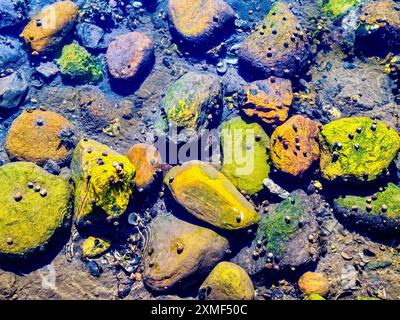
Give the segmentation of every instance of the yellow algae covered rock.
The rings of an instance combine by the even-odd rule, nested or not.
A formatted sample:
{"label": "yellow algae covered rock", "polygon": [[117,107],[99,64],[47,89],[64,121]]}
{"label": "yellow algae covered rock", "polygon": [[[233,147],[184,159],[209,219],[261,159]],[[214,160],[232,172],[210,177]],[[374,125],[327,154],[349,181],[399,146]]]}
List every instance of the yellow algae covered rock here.
{"label": "yellow algae covered rock", "polygon": [[307,295],[316,294],[320,295],[321,296],[325,296],[329,291],[329,282],[324,276],[322,273],[312,272],[305,272],[300,278],[298,282],[299,287],[302,292]]}
{"label": "yellow algae covered rock", "polygon": [[270,168],[267,162],[269,158],[266,149],[269,144],[269,138],[260,125],[256,123],[247,123],[240,117],[236,117],[223,123],[220,128],[221,136],[221,141],[223,156],[223,163],[222,172],[240,191],[244,191],[248,194],[255,194],[264,188],[263,182],[268,176]]}
{"label": "yellow algae covered rock", "polygon": [[65,162],[69,157],[72,152],[72,147],[67,141],[63,141],[62,137],[62,133],[72,132],[72,124],[64,117],[54,112],[48,111],[35,110],[33,111],[24,111],[12,124],[8,132],[5,142],[5,148],[10,158],[20,160],[34,162],[38,164],[43,164],[49,160],[59,163]]}
{"label": "yellow algae covered rock", "polygon": [[234,263],[226,262],[220,262],[212,271],[200,287],[199,294],[199,299],[214,300],[254,300],[254,288],[251,279],[244,269]]}
{"label": "yellow algae covered rock", "polygon": [[270,78],[253,82],[246,86],[244,90],[245,92],[245,100],[241,109],[247,115],[258,119],[267,124],[283,123],[287,119],[289,110],[292,103],[293,97],[292,85],[290,80],[273,77]]}
{"label": "yellow algae covered rock", "polygon": [[44,7],[40,13],[34,17],[32,19],[23,31],[21,35],[24,39],[25,43],[29,45],[34,53],[38,53],[49,50],[60,44],[65,36],[72,28],[78,16],[78,7],[71,1],[61,1]]}
{"label": "yellow algae covered rock", "polygon": [[71,172],[75,187],[75,212],[74,217],[77,224],[91,224],[94,220],[109,219],[117,218],[124,213],[128,205],[130,196],[134,185],[135,172],[135,168],[125,156],[123,156],[104,145],[92,140],[81,140],[74,151],[71,166]]}
{"label": "yellow algae covered rock", "polygon": [[0,255],[4,255],[8,257],[22,257],[39,249],[48,243],[58,229],[60,229],[67,221],[71,207],[70,203],[72,191],[68,181],[60,177],[52,175],[33,163],[27,162],[14,162],[0,167]]}
{"label": "yellow algae covered rock", "polygon": [[210,165],[199,161],[190,161],[185,163],[181,166],[177,166],[171,169],[166,176],[164,182],[168,187],[176,201],[188,210],[192,214],[196,217],[210,224],[223,229],[232,230],[246,228],[258,223],[258,215],[253,207],[225,176]]}
{"label": "yellow algae covered rock", "polygon": [[85,240],[82,246],[82,253],[84,257],[91,258],[95,258],[100,256],[107,251],[110,247],[110,242],[107,240],[91,236]]}
{"label": "yellow algae covered rock", "polygon": [[359,181],[370,181],[374,180],[382,174],[388,167],[398,153],[400,146],[400,138],[395,130],[388,127],[382,122],[363,117],[352,117],[339,119],[325,125],[321,132],[321,156],[320,165],[322,176],[328,180],[333,180],[337,179]]}
{"label": "yellow algae covered rock", "polygon": [[223,237],[212,230],[189,223],[179,219],[172,215],[164,215],[159,217],[151,223],[149,231],[150,237],[146,255],[144,261],[144,280],[146,285],[153,290],[158,291],[168,290],[179,285],[184,285],[188,281],[190,276],[200,276],[207,272],[223,259],[229,247],[228,240]]}
{"label": "yellow algae covered rock", "polygon": [[174,28],[179,35],[186,41],[194,43],[204,43],[208,41],[211,41],[223,31],[225,27],[229,28],[229,24],[233,24],[235,14],[231,7],[227,3],[222,0],[188,0],[184,1],[180,0],[169,0],[168,9],[169,17]]}
{"label": "yellow algae covered rock", "polygon": [[158,151],[154,146],[146,144],[136,144],[130,148],[127,155],[128,158],[135,167],[136,169],[136,177],[135,179],[137,189],[145,188],[149,187],[154,181],[160,164],[160,155]]}

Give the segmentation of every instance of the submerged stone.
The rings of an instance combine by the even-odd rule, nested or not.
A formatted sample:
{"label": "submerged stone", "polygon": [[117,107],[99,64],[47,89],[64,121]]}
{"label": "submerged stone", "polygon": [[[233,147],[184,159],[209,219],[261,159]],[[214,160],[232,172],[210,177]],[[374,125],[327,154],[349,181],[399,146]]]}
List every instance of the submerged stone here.
{"label": "submerged stone", "polygon": [[334,199],[334,207],[336,212],[350,222],[374,232],[378,232],[383,234],[395,232],[399,232],[400,228],[400,188],[393,183],[389,183],[382,191],[378,191],[375,193],[367,196],[353,195],[348,195]]}
{"label": "submerged stone", "polygon": [[73,146],[62,139],[62,133],[68,131],[72,131],[72,124],[64,117],[54,112],[48,111],[35,110],[33,111],[25,111],[17,118],[13,122],[9,130],[5,140],[5,149],[11,159],[34,162],[41,165],[50,160],[56,163],[61,164],[66,162],[72,153]]}
{"label": "submerged stone", "polygon": [[322,7],[322,11],[328,15],[334,18],[340,18],[352,9],[357,7],[360,4],[360,0],[323,0],[321,1]]}
{"label": "submerged stone", "polygon": [[329,282],[322,273],[314,272],[305,272],[300,278],[298,282],[299,287],[302,292],[307,295],[316,294],[320,295],[321,296],[325,296],[329,291]]}
{"label": "submerged stone", "polygon": [[320,150],[318,142],[319,131],[319,123],[313,121],[299,115],[297,115],[292,117],[286,122],[275,130],[271,137],[270,157],[274,166],[278,169],[294,176],[301,176],[306,170],[310,168],[313,163],[319,159],[320,154]]}
{"label": "submerged stone", "polygon": [[78,17],[78,7],[72,1],[66,0],[68,1],[60,1],[44,7],[40,13],[34,17],[32,19],[22,32],[21,36],[24,40],[26,44],[28,44],[32,50],[32,53],[39,53],[50,50],[59,45],[60,45],[64,38],[72,29]]}
{"label": "submerged stone", "polygon": [[242,190],[251,195],[258,192],[263,189],[263,180],[267,178],[270,170],[269,165],[267,162],[269,158],[266,149],[269,143],[269,138],[259,124],[255,123],[247,123],[239,117],[236,117],[223,123],[220,128],[223,159],[222,173],[240,190]]}
{"label": "submerged stone", "polygon": [[172,84],[168,89],[164,98],[160,104],[165,113],[168,127],[177,129],[180,134],[187,136],[192,136],[200,128],[206,127],[209,123],[208,115],[212,114],[219,105],[221,90],[221,85],[218,77],[210,73],[200,72],[189,72]]}
{"label": "submerged stone", "polygon": [[300,25],[298,20],[289,8],[287,4],[280,2],[276,2],[262,23],[258,25],[255,31],[247,37],[237,53],[239,57],[244,63],[257,71],[264,76],[274,75],[279,77],[286,76],[292,76],[303,69],[307,62],[309,55],[309,45],[306,33]]}
{"label": "submerged stone", "polygon": [[229,5],[224,0],[188,0],[184,1],[176,0],[169,0],[168,5],[168,14],[173,27],[180,37],[191,44],[208,45],[221,35],[224,31],[233,27],[233,23],[235,19],[235,13]]}
{"label": "submerged stone", "polygon": [[135,176],[136,187],[139,189],[144,189],[150,186],[154,181],[157,175],[157,171],[160,166],[160,155],[158,151],[154,146],[146,144],[136,144],[129,149],[127,156],[131,163],[135,166],[136,170],[136,178]]}
{"label": "submerged stone", "polygon": [[152,66],[154,62],[154,45],[152,39],[140,32],[133,32],[118,36],[115,40],[111,42],[108,48],[106,56],[107,56],[107,62],[109,71],[113,78],[121,80],[132,80],[139,76],[142,76],[144,71]]}
{"label": "submerged stone", "polygon": [[77,44],[73,44],[64,46],[61,57],[57,61],[59,67],[62,75],[80,83],[93,82],[97,82],[102,78],[103,74],[103,66],[101,60],[91,55],[86,49],[82,47]]}
{"label": "submerged stone", "polygon": [[375,121],[369,118],[359,117],[343,118],[329,123],[322,128],[321,135],[321,152],[320,167],[322,175],[325,179],[330,180],[341,179],[339,180],[366,181],[370,181],[374,180],[383,174],[397,154],[400,148],[400,138],[396,132],[379,121]]}
{"label": "submerged stone", "polygon": [[164,215],[159,217],[150,224],[150,238],[144,260],[144,280],[146,285],[151,289],[155,291],[162,291],[183,286],[192,281],[191,277],[200,277],[207,272],[223,259],[226,253],[229,248],[229,244],[227,240],[212,230],[189,223],[179,219],[171,215]]}
{"label": "submerged stone", "polygon": [[60,177],[52,175],[47,172],[33,163],[25,162],[16,162],[0,166],[0,255],[4,255],[7,257],[23,257],[40,249],[48,243],[57,231],[67,223],[71,207],[70,203],[72,191],[68,181]]}
{"label": "submerged stone", "polygon": [[281,124],[287,119],[290,106],[291,106],[293,98],[292,85],[290,80],[272,77],[265,80],[261,80],[253,82],[246,86],[244,90],[245,92],[245,99],[241,109],[247,116],[256,118],[267,124]]}
{"label": "submerged stone", "polygon": [[135,172],[135,167],[130,163],[129,159],[123,156],[104,145],[92,140],[81,140],[74,151],[71,164],[71,172],[75,187],[75,212],[74,216],[75,222],[79,225],[83,225],[92,224],[94,221],[117,218],[123,214],[127,208],[134,184]]}
{"label": "submerged stone", "polygon": [[82,246],[82,253],[84,257],[89,258],[96,258],[100,256],[106,252],[110,247],[111,243],[107,240],[91,236],[86,239],[85,240]]}
{"label": "submerged stone", "polygon": [[220,262],[211,272],[200,287],[199,292],[199,298],[207,300],[253,300],[255,296],[252,281],[246,271],[236,264],[228,262]]}
{"label": "submerged stone", "polygon": [[23,102],[27,94],[28,88],[29,88],[29,84],[24,74],[20,72],[15,72],[10,75],[2,78],[0,78],[0,109],[13,109],[19,107]]}
{"label": "submerged stone", "polygon": [[210,165],[197,161],[189,161],[180,166],[176,166],[169,171],[164,180],[165,185],[169,188],[175,200],[196,217],[210,224],[223,229],[232,230],[246,228],[258,223],[258,215],[251,204],[245,198],[225,176]]}

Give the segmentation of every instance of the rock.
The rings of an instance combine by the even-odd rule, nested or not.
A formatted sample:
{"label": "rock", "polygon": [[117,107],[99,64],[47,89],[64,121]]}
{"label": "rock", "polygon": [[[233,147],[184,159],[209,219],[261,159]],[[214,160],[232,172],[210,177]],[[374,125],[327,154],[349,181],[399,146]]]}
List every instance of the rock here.
{"label": "rock", "polygon": [[13,38],[0,36],[0,52],[2,53],[0,56],[0,70],[5,70],[10,68],[14,69],[18,69],[21,65],[25,63],[27,59],[27,56],[20,43],[20,42]]}
{"label": "rock", "polygon": [[129,149],[127,156],[131,163],[135,166],[136,170],[136,179],[135,177],[136,186],[139,190],[144,189],[150,186],[154,181],[157,174],[157,171],[159,168],[161,157],[158,151],[154,146],[146,144],[136,144]]}
{"label": "rock", "polygon": [[324,126],[321,132],[321,152],[320,167],[322,175],[325,179],[330,180],[340,179],[345,181],[349,180],[356,181],[370,181],[374,180],[384,173],[397,154],[400,147],[400,138],[394,130],[387,127],[384,123],[367,118],[361,117],[353,117],[336,120]]}
{"label": "rock", "polygon": [[74,216],[75,222],[79,225],[90,225],[94,222],[107,220],[117,218],[123,214],[127,208],[134,184],[135,168],[128,159],[104,145],[92,140],[81,140],[74,151],[71,164],[71,172],[75,187],[75,212]]}
{"label": "rock", "polygon": [[324,206],[321,197],[317,194],[308,195],[302,190],[295,190],[275,208],[262,218],[254,239],[251,244],[243,248],[231,261],[244,268],[249,275],[257,282],[264,283],[264,277],[271,277],[269,272],[274,271],[302,268],[318,260],[321,250],[319,242],[319,228],[316,217],[318,215],[326,214],[327,210]]}
{"label": "rock", "polygon": [[80,83],[95,82],[99,81],[103,75],[103,66],[101,60],[91,55],[86,49],[82,47],[77,44],[72,44],[64,46],[61,57],[56,61],[59,67],[62,75],[66,76],[68,78]]}
{"label": "rock", "polygon": [[292,76],[303,69],[307,62],[309,55],[309,45],[306,33],[300,25],[298,20],[285,3],[276,2],[262,23],[257,26],[256,30],[247,37],[237,53],[242,62],[256,70],[262,75],[266,77],[273,75],[280,77],[285,76],[285,77]]}
{"label": "rock", "polygon": [[154,63],[154,45],[152,39],[140,32],[132,32],[120,36],[110,43],[107,52],[107,57],[108,69],[113,78],[121,80],[132,80],[143,75],[146,70],[151,69]]}
{"label": "rock", "polygon": [[379,232],[384,235],[400,231],[400,188],[390,182],[386,187],[381,189],[382,190],[366,196],[354,195],[348,195],[336,198],[334,201],[334,207],[337,213],[350,222],[374,232]]}
{"label": "rock", "polygon": [[226,239],[210,229],[191,224],[182,220],[177,219],[172,215],[165,215],[157,217],[150,225],[150,238],[146,254],[144,260],[144,282],[151,290],[160,291],[181,287],[194,279],[201,277],[201,275],[207,272],[223,259],[229,247],[229,243]]}
{"label": "rock", "polygon": [[79,38],[80,43],[83,47],[91,49],[95,49],[104,48],[103,40],[104,36],[105,33],[103,29],[96,25],[89,23],[87,23],[83,22],[78,24],[76,30],[77,28],[77,34]]}
{"label": "rock", "polygon": [[251,83],[245,87],[245,99],[241,109],[247,116],[253,117],[267,124],[280,124],[286,121],[293,98],[292,85],[290,80],[273,77],[269,78],[270,79],[256,81]]}
{"label": "rock", "polygon": [[51,50],[61,44],[64,38],[72,29],[78,16],[78,7],[71,1],[67,0],[54,3],[43,8],[41,12],[32,19],[22,32],[21,37],[24,38],[25,43],[32,49],[32,53],[39,53]]}
{"label": "rock", "polygon": [[21,104],[22,104],[26,96],[29,86],[24,74],[19,72],[15,72],[8,76],[0,79],[0,111],[2,108],[7,109],[12,109],[17,108]]}
{"label": "rock", "polygon": [[254,289],[251,279],[244,269],[237,265],[229,262],[220,262],[211,272],[200,287],[199,292],[199,298],[207,300],[253,300],[255,296]]}
{"label": "rock", "polygon": [[68,182],[64,179],[60,177],[51,175],[33,163],[23,162],[15,162],[4,165],[0,167],[0,192],[2,196],[0,200],[0,254],[9,257],[25,257],[30,254],[46,245],[54,235],[63,225],[67,223],[70,211],[71,188]]}
{"label": "rock", "polygon": [[82,246],[82,253],[84,257],[89,258],[96,258],[104,254],[110,247],[111,243],[107,240],[91,236],[86,239],[85,240]]}
{"label": "rock", "polygon": [[344,265],[341,270],[340,280],[342,289],[346,291],[349,290],[353,290],[357,289],[358,273],[354,266],[352,265]]}
{"label": "rock", "polygon": [[170,21],[174,29],[180,38],[193,45],[209,45],[219,38],[221,38],[222,33],[232,29],[235,18],[235,13],[229,5],[224,0],[189,0],[185,1],[175,0],[169,0],[168,5],[168,13]]}
{"label": "rock", "polygon": [[278,185],[272,180],[268,178],[266,179],[264,179],[263,182],[264,186],[268,189],[270,193],[275,195],[281,198],[281,199],[285,199],[289,197],[290,195],[290,193]]}
{"label": "rock", "polygon": [[45,63],[41,63],[36,69],[36,70],[44,79],[48,80],[52,80],[59,72],[57,65],[51,62],[47,62]]}
{"label": "rock", "polygon": [[[400,25],[400,16],[399,5],[397,2],[390,0],[379,0],[367,2],[361,9],[361,12],[359,18],[359,23],[356,30],[356,41],[355,45],[357,50],[367,54],[374,53],[385,55],[392,50],[398,52],[400,48],[400,39],[399,35]],[[371,47],[371,43],[376,44]]]}
{"label": "rock", "polygon": [[241,191],[245,191],[248,194],[252,195],[263,189],[263,180],[268,177],[270,169],[267,162],[269,158],[267,154],[266,149],[269,144],[269,138],[259,124],[255,123],[247,123],[239,117],[236,117],[223,123],[220,128],[221,138],[221,143],[223,155],[223,164],[221,172]]}
{"label": "rock", "polygon": [[273,133],[271,137],[270,155],[273,165],[278,169],[294,176],[300,176],[310,168],[314,162],[318,160],[320,155],[320,150],[318,142],[319,128],[319,124],[309,119],[299,115],[295,115],[282,125],[277,128]]}
{"label": "rock", "polygon": [[208,115],[212,114],[219,106],[222,88],[218,77],[212,74],[203,72],[188,72],[169,87],[164,98],[161,103],[161,106],[166,115],[167,129],[172,130],[174,127],[182,137],[181,140],[188,141],[187,137],[195,135],[197,130],[207,127],[209,123]]}
{"label": "rock", "polygon": [[0,301],[3,300],[7,299],[12,297],[16,291],[16,286],[15,288],[16,280],[15,276],[11,273],[6,272],[8,273],[0,273]]}
{"label": "rock", "polygon": [[358,6],[360,2],[359,0],[324,0],[323,3],[322,8],[322,12],[333,18],[340,18],[342,17],[352,9],[358,7]]}
{"label": "rock", "polygon": [[25,111],[17,118],[13,122],[8,132],[5,142],[5,148],[10,159],[33,162],[42,165],[51,160],[57,163],[62,164],[68,160],[72,152],[74,146],[70,144],[62,139],[62,133],[72,129],[72,124],[64,117],[54,112],[48,111],[35,110],[33,111]]}
{"label": "rock", "polygon": [[0,30],[7,28],[13,28],[17,27],[23,23],[25,19],[26,8],[22,2],[15,0],[0,0]]}
{"label": "rock", "polygon": [[307,295],[316,294],[320,295],[321,296],[325,296],[329,291],[329,282],[322,273],[314,272],[305,272],[300,278],[298,282],[299,287],[302,292]]}
{"label": "rock", "polygon": [[165,185],[168,187],[176,201],[196,217],[210,224],[223,229],[232,230],[250,227],[258,222],[258,216],[253,207],[225,176],[210,165],[197,161],[189,161],[180,166],[176,166],[169,171],[164,180]]}
{"label": "rock", "polygon": [[311,294],[307,296],[305,300],[327,300],[321,296],[322,295],[316,294]]}

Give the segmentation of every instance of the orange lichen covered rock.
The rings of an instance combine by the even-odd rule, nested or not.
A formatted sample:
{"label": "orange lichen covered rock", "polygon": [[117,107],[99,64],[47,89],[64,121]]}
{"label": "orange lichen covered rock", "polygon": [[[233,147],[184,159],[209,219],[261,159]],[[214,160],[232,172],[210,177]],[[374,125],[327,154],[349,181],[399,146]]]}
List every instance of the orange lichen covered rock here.
{"label": "orange lichen covered rock", "polygon": [[305,272],[300,278],[298,282],[299,287],[302,292],[308,295],[313,294],[318,294],[322,296],[326,295],[329,291],[329,282],[324,276],[322,273],[314,272]]}
{"label": "orange lichen covered rock", "polygon": [[276,2],[262,23],[258,26],[254,32],[247,37],[238,52],[238,56],[243,62],[265,76],[273,75],[280,76],[294,75],[298,71],[302,69],[308,60],[309,52],[309,44],[304,30],[300,25],[298,20],[289,8],[287,4],[280,2]]}
{"label": "orange lichen covered rock", "polygon": [[290,106],[291,106],[293,98],[292,85],[290,80],[273,77],[269,78],[270,79],[256,81],[251,83],[244,88],[245,98],[242,108],[243,112],[248,116],[257,118],[267,124],[282,123],[287,119]]}
{"label": "orange lichen covered rock", "polygon": [[66,161],[72,152],[72,147],[62,137],[62,132],[70,132],[72,128],[71,123],[64,117],[54,112],[48,111],[35,110],[30,112],[25,111],[12,123],[5,141],[5,148],[10,158],[13,159],[34,162],[38,164],[43,164],[49,160],[59,163]]}
{"label": "orange lichen covered rock", "polygon": [[168,11],[170,20],[177,33],[185,40],[192,43],[203,43],[207,41],[211,41],[214,37],[219,35],[229,24],[233,24],[235,14],[231,7],[227,3],[222,0],[188,0],[184,1],[180,0],[170,0],[168,4]]}
{"label": "orange lichen covered rock", "polygon": [[319,159],[320,154],[320,150],[318,142],[319,131],[319,123],[310,120],[301,116],[297,115],[291,118],[286,122],[275,130],[271,138],[271,149],[270,155],[273,165],[278,169],[294,176],[301,176],[315,161]]}
{"label": "orange lichen covered rock", "polygon": [[137,144],[132,146],[128,152],[127,156],[131,163],[135,166],[136,170],[136,177],[135,179],[137,189],[143,189],[149,186],[154,182],[160,162],[160,155],[158,151],[154,146],[146,144]]}
{"label": "orange lichen covered rock", "polygon": [[78,16],[78,7],[71,1],[63,1],[61,2],[57,2],[42,9],[42,11],[32,19],[22,32],[21,37],[24,38],[25,43],[29,45],[34,53],[38,53],[49,50],[60,44],[66,34],[71,31],[72,27],[73,27]]}
{"label": "orange lichen covered rock", "polygon": [[115,79],[130,80],[134,78],[147,68],[151,66],[154,60],[154,47],[153,42],[149,37],[142,33],[138,32],[133,32],[119,36],[110,43],[107,53],[107,60],[109,72]]}

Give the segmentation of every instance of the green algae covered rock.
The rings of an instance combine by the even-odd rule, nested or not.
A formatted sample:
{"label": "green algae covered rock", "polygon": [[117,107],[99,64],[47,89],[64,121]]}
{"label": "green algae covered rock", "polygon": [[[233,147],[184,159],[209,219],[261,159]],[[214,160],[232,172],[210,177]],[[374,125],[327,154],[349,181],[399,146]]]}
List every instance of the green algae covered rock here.
{"label": "green algae covered rock", "polygon": [[0,256],[13,257],[24,257],[29,254],[43,248],[51,239],[54,235],[68,220],[71,207],[70,203],[72,190],[67,180],[57,176],[52,175],[33,163],[25,162],[14,162],[0,167]]}
{"label": "green algae covered rock", "polygon": [[100,220],[104,218],[110,219],[117,218],[124,213],[128,205],[130,196],[134,187],[135,167],[130,163],[129,159],[123,156],[104,145],[92,140],[81,140],[74,151],[71,166],[71,172],[75,187],[75,208],[74,219],[79,224],[90,224],[95,220]]}
{"label": "green algae covered rock", "polygon": [[223,163],[222,172],[238,189],[251,195],[258,192],[263,189],[263,180],[267,178],[270,170],[266,149],[269,143],[269,138],[260,125],[256,123],[247,123],[238,116],[222,124],[220,128],[221,136],[221,142],[223,154]]}
{"label": "green algae covered rock", "polygon": [[359,117],[345,118],[334,121],[324,126],[321,132],[321,136],[320,140],[322,149],[320,163],[321,172],[323,177],[328,180],[341,179],[345,181],[349,180],[358,181],[370,181],[374,180],[384,173],[397,154],[400,147],[400,138],[395,130],[387,127],[384,123],[367,118]]}
{"label": "green algae covered rock", "polygon": [[385,188],[380,188],[380,191],[367,196],[349,195],[335,199],[334,204],[335,211],[353,223],[362,226],[371,231],[386,233],[400,230],[400,188],[393,183],[389,183]]}
{"label": "green algae covered rock", "polygon": [[82,249],[82,253],[84,257],[91,258],[96,258],[100,256],[106,252],[110,247],[111,243],[108,240],[90,236],[83,242]]}
{"label": "green algae covered rock", "polygon": [[316,259],[317,254],[312,255],[313,250],[300,250],[300,248],[308,248],[313,246],[313,243],[308,240],[311,234],[316,240],[318,228],[315,216],[307,196],[302,190],[297,190],[284,200],[269,214],[262,219],[257,230],[257,239],[264,243],[266,252],[272,254],[273,257],[278,259],[280,265],[298,266]]}
{"label": "green algae covered rock", "polygon": [[57,60],[61,73],[66,76],[76,81],[83,83],[91,82],[95,82],[99,81],[102,77],[103,73],[103,66],[101,61],[97,58],[91,55],[85,48],[80,46],[77,44],[72,44],[64,46],[61,57]]}
{"label": "green algae covered rock", "polygon": [[314,294],[307,295],[305,299],[306,300],[327,300],[321,296],[321,295],[313,293]]}
{"label": "green algae covered rock", "polygon": [[146,253],[144,257],[144,281],[147,287],[155,291],[163,291],[177,287],[181,288],[190,283],[194,279],[206,274],[220,261],[224,258],[229,248],[229,243],[227,239],[213,230],[189,223],[177,218],[173,215],[160,215],[150,224],[149,229],[150,238]]}
{"label": "green algae covered rock", "polygon": [[253,284],[249,276],[244,269],[237,265],[229,262],[220,262],[211,272],[205,280],[199,290],[199,298],[207,300],[253,300],[255,296]]}
{"label": "green algae covered rock", "polygon": [[174,127],[180,133],[191,135],[199,129],[208,125],[209,121],[209,115],[213,113],[218,105],[220,99],[221,85],[218,77],[212,74],[203,72],[189,72],[172,84],[168,89],[164,98],[161,103],[161,107],[165,113],[168,128]]}
{"label": "green algae covered rock", "polygon": [[360,3],[360,0],[319,0],[321,3],[322,7],[322,11],[328,15],[334,18],[339,18],[341,17],[353,8],[357,7]]}
{"label": "green algae covered rock", "polygon": [[189,211],[194,216],[210,224],[223,229],[232,230],[246,228],[258,223],[258,215],[251,204],[247,200],[223,174],[210,165],[199,161],[189,161],[180,166],[176,166],[169,171],[164,180],[165,185],[168,187],[176,201]]}

